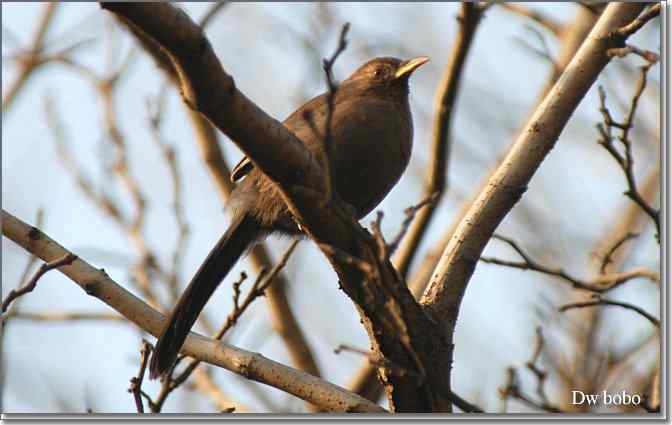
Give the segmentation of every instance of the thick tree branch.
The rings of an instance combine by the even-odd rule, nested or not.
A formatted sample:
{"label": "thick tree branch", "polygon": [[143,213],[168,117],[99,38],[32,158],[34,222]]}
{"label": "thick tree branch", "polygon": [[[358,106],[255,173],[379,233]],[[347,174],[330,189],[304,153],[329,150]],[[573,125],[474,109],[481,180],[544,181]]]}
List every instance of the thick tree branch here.
{"label": "thick tree branch", "polygon": [[[276,183],[292,214],[308,235],[322,247],[333,247],[332,252],[342,251],[369,264],[375,273],[366,274],[353,265],[325,252],[338,274],[342,288],[356,304],[375,351],[411,372],[399,377],[386,367],[380,370],[392,409],[407,412],[446,412],[451,410],[449,383],[446,379],[450,365],[447,361],[449,348],[439,326],[428,318],[389,262],[382,259],[376,242],[338,202],[325,202],[324,170],[314,162],[302,144],[278,122],[268,116],[236,89],[232,78],[225,73],[200,29],[183,13],[168,4],[104,3],[104,7],[122,15],[159,43],[168,54],[179,74],[184,98],[234,141],[263,173]],[[428,374],[427,370],[444,372]]]}
{"label": "thick tree branch", "polygon": [[[274,282],[265,293],[270,312],[273,328],[282,338],[291,357],[293,365],[317,377],[321,375],[311,349],[291,308],[286,292],[288,284],[285,274],[279,273],[276,277]],[[216,133],[212,125],[204,115],[185,104],[187,114],[191,122],[201,157],[218,191],[219,197],[224,205],[235,186],[230,180],[230,171],[220,147]],[[169,56],[157,42],[120,14],[119,19],[134,35],[144,50],[153,58],[159,69],[163,71],[169,81],[180,90],[180,80],[177,72]],[[250,259],[257,271],[272,269],[272,260],[265,245],[257,244],[251,249]],[[209,22],[213,12],[217,12],[228,2],[220,2],[211,9],[201,20],[200,25],[202,29]]]}
{"label": "thick tree branch", "polygon": [[[574,21],[563,33],[560,52],[555,62],[559,68],[554,68],[539,96],[538,104],[542,101],[559,77],[561,72],[565,69],[600,15],[586,8],[580,8]],[[422,263],[409,282],[409,287],[418,300],[430,281],[433,271],[438,263],[443,249],[447,245],[461,220],[467,212],[481,190],[477,190],[470,199],[464,202],[452,223],[444,232],[443,237],[425,257]],[[356,373],[348,387],[358,389],[359,394],[371,400],[378,400],[382,389],[376,380],[371,379],[370,367],[367,362]],[[480,187],[486,187],[487,178]],[[493,174],[494,170],[489,173],[489,177]]]}
{"label": "thick tree branch", "polygon": [[[327,411],[338,412],[385,412],[382,408],[348,391],[298,370],[283,365],[256,354],[202,336],[191,332],[185,343],[183,353],[206,362],[226,369],[250,379],[280,389],[312,403]],[[80,286],[89,295],[96,297],[147,332],[155,336],[159,334],[166,318],[113,281],[103,270],[97,269],[81,259],[77,259],[71,264],[58,269]],[[37,228],[29,226],[2,209],[2,234],[42,260],[49,262],[67,255],[68,251],[62,247]]]}
{"label": "thick tree branch", "polygon": [[447,245],[421,302],[434,319],[442,323],[450,340],[455,328],[462,298],[480,255],[497,227],[525,192],[529,182],[545,157],[551,150],[574,111],[610,58],[606,51],[617,43],[612,35],[613,31],[635,19],[645,5],[642,4],[610,3],[607,8],[560,78],[533,115],[508,154],[462,220],[451,240]]}
{"label": "thick tree branch", "polygon": [[[243,272],[240,281],[233,283],[234,293],[234,309],[227,317],[225,322],[215,334],[214,339],[221,340],[226,333],[236,324],[238,320],[255,299],[264,295],[266,290],[270,287],[277,275],[285,265],[289,257],[299,241],[293,241],[280,261],[269,273],[260,273],[242,303],[240,303],[240,287],[246,276]],[[186,368],[177,376],[173,379],[162,398],[167,397],[169,393],[184,383],[199,365],[201,360],[196,359],[190,361]]]}
{"label": "thick tree branch", "polygon": [[[565,69],[595,23],[599,15],[585,8],[580,8],[572,24],[563,32],[561,50],[555,62],[558,66],[553,68],[546,84],[539,94],[539,104],[559,78],[561,72]],[[476,197],[478,190],[474,196],[463,204],[450,226],[446,229],[442,238],[426,256],[422,263],[409,282],[409,287],[416,298],[419,299],[430,281],[433,272],[441,256],[441,252],[448,243],[459,223],[466,213]],[[356,390],[357,393],[373,401],[379,399],[382,389],[372,373],[370,365],[366,362],[356,373],[348,387]],[[481,186],[485,188],[485,180]]]}
{"label": "thick tree branch", "polygon": [[300,183],[319,191],[323,189],[322,170],[312,159],[303,144],[277,120],[269,116],[237,89],[233,78],[224,71],[201,27],[194,22],[181,9],[165,3],[124,3],[102,2],[102,7],[121,16],[160,45],[171,61],[179,77],[183,98],[191,107],[205,115],[212,123],[238,145],[244,153],[274,181]]}
{"label": "thick tree branch", "polygon": [[[600,14],[582,7],[571,25],[563,34],[560,52],[555,62],[559,67],[554,68],[538,98],[538,104],[542,102],[559,77],[561,72],[565,69],[596,22]],[[450,240],[456,228],[475,200],[477,195],[486,187],[487,181],[495,171],[493,169],[472,197],[463,204],[455,218],[444,234],[441,240],[425,259],[409,283],[409,286],[418,299],[430,281],[432,273],[439,261],[441,252]]]}
{"label": "thick tree branch", "polygon": [[[420,244],[427,233],[437,207],[448,186],[448,167],[453,136],[451,129],[455,111],[455,107],[466,62],[478,25],[481,20],[482,12],[477,4],[464,2],[458,17],[459,29],[439,86],[436,93],[435,110],[432,138],[432,151],[422,197],[433,200],[419,210],[413,219],[407,232],[401,241],[401,245],[393,260],[396,268],[402,277],[406,279],[412,262],[416,255]],[[373,401],[379,399],[382,388],[377,381],[377,369],[365,362],[360,368],[350,387],[353,391]],[[397,242],[390,245],[396,246]]]}

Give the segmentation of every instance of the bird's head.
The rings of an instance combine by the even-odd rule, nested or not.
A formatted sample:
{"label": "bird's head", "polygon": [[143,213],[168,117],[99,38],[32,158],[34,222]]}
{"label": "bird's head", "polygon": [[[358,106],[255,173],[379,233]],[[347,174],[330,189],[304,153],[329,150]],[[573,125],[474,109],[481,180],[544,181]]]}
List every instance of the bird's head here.
{"label": "bird's head", "polygon": [[418,68],[430,60],[425,56],[421,56],[404,61],[391,57],[380,57],[369,61],[356,70],[346,81],[362,83],[373,86],[394,86],[407,87],[409,76]]}

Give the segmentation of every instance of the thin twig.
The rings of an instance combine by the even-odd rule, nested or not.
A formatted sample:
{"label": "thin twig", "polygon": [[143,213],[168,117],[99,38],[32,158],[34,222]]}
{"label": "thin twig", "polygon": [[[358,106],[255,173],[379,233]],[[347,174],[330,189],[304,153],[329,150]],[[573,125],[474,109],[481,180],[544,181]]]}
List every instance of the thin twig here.
{"label": "thin twig", "polygon": [[484,409],[477,405],[466,400],[457,394],[451,391],[449,395],[451,402],[465,413],[486,413]]}
{"label": "thin twig", "polygon": [[335,105],[335,99],[338,86],[334,81],[333,76],[333,66],[336,60],[346,48],[348,43],[346,37],[351,24],[345,23],[341,29],[338,44],[331,57],[327,59],[323,59],[323,68],[326,80],[328,86],[327,101],[328,106],[325,124],[323,143],[323,166],[325,170],[324,174],[327,179],[325,200],[333,200],[333,193],[334,171],[332,165],[333,152],[332,151],[331,127]]}
{"label": "thin twig", "polygon": [[142,400],[142,384],[146,370],[147,362],[149,355],[152,350],[152,346],[147,340],[143,340],[140,352],[140,364],[138,374],[130,379],[130,386],[127,391],[132,394],[136,405],[136,409],[138,413],[144,413],[144,406]]}
{"label": "thin twig", "polygon": [[548,404],[548,399],[545,390],[545,384],[547,376],[547,372],[541,369],[537,364],[542,352],[544,345],[544,338],[541,326],[536,327],[536,338],[535,347],[532,355],[530,359],[526,364],[526,367],[534,374],[537,379],[537,395],[539,396],[543,403]]}
{"label": "thin twig", "polygon": [[521,391],[518,377],[516,369],[512,367],[507,368],[507,375],[508,377],[506,386],[499,389],[500,397],[505,400],[509,398],[514,398],[533,408],[551,413],[564,413],[562,409],[545,401],[539,402],[536,401]]}
{"label": "thin twig", "polygon": [[597,293],[602,293],[613,289],[623,284],[632,279],[639,278],[645,278],[657,283],[661,277],[655,272],[641,268],[626,272],[603,274],[589,281],[572,276],[560,268],[552,268],[539,263],[533,259],[512,239],[499,235],[494,234],[493,238],[505,242],[509,245],[523,258],[523,262],[518,262],[489,257],[481,257],[480,260],[486,263],[493,264],[525,270],[530,270],[557,277],[570,283],[574,288],[581,289]]}
{"label": "thin twig", "polygon": [[553,68],[553,74],[560,74],[562,70],[561,68],[554,58],[546,40],[542,33],[534,27],[528,26],[526,28],[530,33],[534,34],[540,45],[540,48],[536,47],[523,38],[515,38],[522,46],[549,63]]}
{"label": "thin twig", "polygon": [[275,266],[267,274],[265,269],[260,270],[259,274],[248,294],[237,310],[232,311],[224,324],[216,333],[214,339],[221,339],[226,332],[234,325],[238,319],[255,299],[263,295],[266,290],[271,284],[279,272],[285,267],[290,256],[298,244],[299,240],[293,240],[290,244],[281,258]]}
{"label": "thin twig", "polygon": [[209,24],[220,11],[231,2],[227,1],[218,1],[214,4],[213,4],[203,17],[200,19],[199,24],[202,28],[206,28]]}
{"label": "thin twig", "polygon": [[535,345],[530,358],[526,363],[526,367],[534,374],[537,380],[536,392],[541,402],[534,401],[530,396],[525,394],[521,391],[516,368],[510,367],[507,369],[508,379],[506,387],[499,390],[501,399],[514,398],[533,408],[554,413],[562,412],[562,409],[551,403],[549,401],[545,391],[545,384],[548,374],[538,366],[538,362],[544,347],[544,338],[542,329],[539,325],[535,330],[536,336]]}
{"label": "thin twig", "polygon": [[611,306],[616,306],[631,310],[639,314],[648,320],[656,327],[660,328],[660,320],[656,318],[641,308],[632,304],[597,297],[597,299],[588,301],[568,304],[562,306],[557,309],[561,312],[564,312],[570,309],[579,308],[590,307],[602,305]]}
{"label": "thin twig", "polygon": [[621,247],[628,241],[634,239],[640,235],[636,233],[628,232],[625,234],[613,244],[613,246],[608,249],[604,256],[600,266],[600,274],[604,275],[607,273],[606,269],[613,261],[612,257],[616,252]]}
{"label": "thin twig", "polygon": [[[38,258],[35,254],[31,254],[18,282],[17,286],[20,286],[23,282],[27,282],[29,278],[31,272],[34,266],[38,262]],[[20,303],[20,299],[13,302],[11,308],[8,313],[2,316],[2,325],[4,326],[5,321],[19,313],[18,308]],[[35,227],[39,228],[42,227],[43,222],[44,218],[44,208],[39,208],[36,216]],[[0,334],[0,344],[2,344],[3,334]]]}
{"label": "thin twig", "polygon": [[397,235],[388,245],[389,255],[393,255],[402,240],[406,234],[417,213],[426,206],[434,206],[439,198],[439,192],[434,192],[420,201],[420,202],[405,209],[404,213],[406,216]]}
{"label": "thin twig", "polygon": [[527,18],[539,24],[551,32],[557,37],[561,37],[565,28],[565,27],[554,19],[540,12],[530,9],[530,8],[513,3],[502,2],[498,4],[503,8],[511,12]]}
{"label": "thin twig", "polygon": [[2,312],[5,313],[12,302],[19,297],[31,292],[35,289],[38,281],[44,274],[51,270],[64,266],[72,264],[78,257],[72,253],[68,253],[61,258],[47,263],[43,263],[33,276],[24,286],[17,289],[12,289],[8,295],[2,303]]}
{"label": "thin twig", "polygon": [[[603,123],[598,124],[597,128],[601,137],[598,141],[616,161],[623,171],[629,188],[624,194],[637,204],[650,216],[656,227],[656,238],[660,240],[660,211],[651,206],[642,196],[637,187],[634,172],[634,161],[632,151],[632,144],[629,137],[629,133],[634,124],[634,119],[638,104],[647,83],[647,74],[652,64],[648,63],[640,68],[641,74],[626,117],[624,122],[615,121],[606,105],[606,94],[603,88],[599,87],[600,108],[603,118]],[[619,129],[621,134],[618,138],[623,147],[624,153],[620,153],[614,145],[612,132],[613,128]]]}
{"label": "thin twig", "polygon": [[342,352],[347,351],[355,353],[366,357],[371,366],[377,368],[384,367],[389,368],[392,373],[398,376],[410,375],[419,377],[419,374],[395,363],[388,359],[376,354],[375,352],[365,350],[346,344],[340,344],[334,351],[335,354],[339,354]]}
{"label": "thin twig", "polygon": [[13,309],[3,316],[3,321],[14,320],[21,320],[39,322],[69,322],[92,321],[106,321],[123,323],[127,323],[127,320],[121,316],[113,314],[101,313],[73,312],[42,312],[36,313],[20,311],[16,311]]}
{"label": "thin twig", "polygon": [[388,246],[382,233],[382,220],[384,216],[383,211],[376,211],[376,219],[371,224],[372,231],[374,240],[376,242],[381,261],[386,261],[390,256],[389,246]]}
{"label": "thin twig", "polygon": [[400,231],[394,239],[388,245],[382,233],[382,220],[385,214],[381,211],[377,211],[376,220],[371,225],[374,239],[378,246],[378,250],[381,256],[381,261],[387,261],[395,252],[417,213],[426,206],[430,206],[435,204],[439,196],[439,192],[436,192],[423,199],[417,204],[409,207],[404,210],[406,217],[402,223]]}
{"label": "thin twig", "polygon": [[586,10],[595,15],[599,15],[603,10],[604,6],[604,4],[598,1],[593,0],[589,0],[587,1],[578,1],[577,4]]}
{"label": "thin twig", "polygon": [[[419,376],[416,372],[409,371],[405,368],[396,364],[385,358],[381,358],[373,352],[365,350],[345,344],[340,344],[334,351],[335,354],[339,354],[343,351],[348,351],[356,353],[366,357],[371,366],[375,368],[382,367],[388,367],[392,372],[401,376],[410,372],[412,374]],[[467,401],[460,396],[451,391],[449,397],[456,406],[467,413],[484,413],[483,409],[476,405]]]}
{"label": "thin twig", "polygon": [[650,64],[654,64],[659,62],[660,58],[658,54],[649,50],[641,49],[635,46],[628,44],[627,43],[624,47],[608,49],[607,55],[619,57],[624,57],[630,54],[635,54],[641,57],[645,60]]}
{"label": "thin twig", "polygon": [[648,22],[659,15],[661,10],[661,3],[657,3],[652,5],[646,9],[635,19],[630,23],[620,28],[615,32],[622,37],[627,37],[635,33],[641,28]]}
{"label": "thin twig", "polygon": [[318,244],[318,247],[327,255],[336,259],[340,262],[353,266],[357,268],[363,273],[368,276],[373,276],[375,268],[370,264],[361,258],[357,258],[338,248],[330,245],[322,244]]}
{"label": "thin twig", "polygon": [[[240,310],[239,301],[241,293],[240,288],[243,282],[247,279],[247,275],[245,272],[241,272],[240,278],[232,284],[233,292],[233,299],[234,311]],[[262,270],[259,275],[261,276],[266,270]]]}

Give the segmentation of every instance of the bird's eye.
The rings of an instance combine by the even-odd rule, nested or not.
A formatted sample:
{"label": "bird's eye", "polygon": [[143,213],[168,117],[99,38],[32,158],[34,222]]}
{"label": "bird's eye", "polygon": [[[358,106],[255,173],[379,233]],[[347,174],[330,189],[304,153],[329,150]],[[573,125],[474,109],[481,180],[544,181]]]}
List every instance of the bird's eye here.
{"label": "bird's eye", "polygon": [[373,73],[374,77],[378,78],[382,76],[383,72],[384,71],[380,68],[376,68]]}

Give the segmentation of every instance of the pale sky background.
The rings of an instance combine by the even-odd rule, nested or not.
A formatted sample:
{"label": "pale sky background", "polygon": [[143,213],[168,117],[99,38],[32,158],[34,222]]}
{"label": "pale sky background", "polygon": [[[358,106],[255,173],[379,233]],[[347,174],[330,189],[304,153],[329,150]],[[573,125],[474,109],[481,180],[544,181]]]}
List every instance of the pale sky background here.
{"label": "pale sky background", "polygon": [[[207,34],[225,69],[234,76],[238,87],[268,113],[281,120],[309,98],[325,90],[320,60],[332,53],[341,24],[351,21],[350,44],[335,66],[335,76],[341,80],[371,56],[430,56],[432,61],[412,76],[411,99],[416,131],[413,157],[405,176],[378,208],[386,213],[382,230],[389,237],[395,235],[403,218],[403,210],[419,200],[429,152],[434,94],[455,37],[458,4],[339,3],[327,6],[334,24],[324,25],[316,18],[317,4],[254,4],[229,4],[208,27]],[[61,65],[50,65],[34,75],[9,112],[2,117],[2,208],[32,224],[39,208],[45,208],[44,232],[133,292],[128,267],[137,255],[125,235],[82,195],[56,155],[54,141],[45,121],[44,96],[54,95],[70,148],[88,176],[126,206],[130,205],[124,189],[107,177],[102,166],[111,150],[105,143],[98,98],[88,82]],[[540,42],[528,26],[538,29],[555,55],[559,45],[551,33],[521,17],[492,6],[480,26],[467,65],[456,110],[449,189],[418,258],[440,239],[464,201],[472,195],[497,159],[503,156],[549,75],[549,63],[529,51],[519,40],[538,47]],[[497,231],[514,238],[539,260],[585,277],[590,269],[592,249],[627,204],[625,179],[613,159],[597,143],[598,102],[595,84],[532,181],[527,193]],[[116,323],[35,323],[16,320],[4,329],[4,411],[19,413],[83,412],[88,408],[101,413],[135,412],[132,396],[126,392],[130,378],[136,374],[141,335],[136,328]],[[507,366],[523,367],[531,352],[535,326],[542,324],[536,310],[554,308],[567,301],[564,283],[535,274],[479,263],[462,304],[457,332],[453,391],[491,411],[498,410],[497,387],[504,384]],[[336,276],[311,242],[302,242],[284,271],[290,279],[289,296],[326,379],[345,387],[363,360],[353,353],[333,354],[339,343],[368,348],[368,340],[350,300],[338,288]],[[116,107],[128,147],[131,173],[138,179],[148,201],[147,240],[163,264],[169,263],[176,237],[168,169],[150,133],[146,101],[156,97],[164,81],[151,60],[139,50],[116,94]],[[161,134],[175,148],[184,187],[183,200],[190,233],[182,270],[183,280],[187,280],[229,224],[211,179],[200,159],[178,94],[171,89]],[[115,70],[134,43],[96,3],[60,5],[46,41],[55,51],[80,40],[92,39],[74,57],[102,73],[111,59]],[[112,312],[56,271],[43,276],[36,290],[21,301],[22,312]],[[288,364],[286,351],[269,323],[265,301],[261,298],[246,313],[228,337],[229,343]],[[216,376],[231,397],[259,411],[304,411],[304,402],[274,389],[245,381],[230,372],[218,369]],[[644,130],[658,133],[659,95],[655,84],[650,84],[639,111],[640,125],[634,130],[636,171],[641,182],[655,165],[655,143]],[[17,50],[5,28],[26,46],[44,6],[36,3],[2,3],[3,59]],[[614,322],[604,334],[604,344],[622,345],[651,331],[651,324],[629,312],[611,309],[604,315]],[[612,298],[632,302],[658,317],[659,290],[646,281],[636,281],[612,293]],[[15,287],[28,258],[24,251],[3,237],[2,273],[3,293]],[[610,90],[612,111],[622,116],[616,100],[629,101],[636,80],[623,77],[622,67],[611,65],[598,81]],[[248,264],[244,261],[232,271],[205,309],[214,324],[221,322],[231,309],[231,283]],[[636,253],[624,266],[658,268],[659,256],[651,225],[636,241]],[[179,390],[167,402],[164,412],[214,412],[212,404],[202,394]],[[528,5],[562,22],[572,20],[579,6],[567,3]],[[659,52],[659,25],[654,23],[631,41],[638,46]],[[511,250],[493,241],[485,254],[517,260]],[[2,59],[3,92],[16,76],[16,66]],[[223,136],[219,137],[230,165],[238,161],[241,153]],[[195,20],[208,10],[207,4],[182,4]],[[271,239],[269,244],[277,259],[288,241]],[[249,387],[257,387],[267,393],[273,407],[264,404]],[[305,52],[302,37],[317,43],[318,54]],[[534,394],[534,379],[522,370],[523,385]],[[143,389],[155,395],[159,384],[145,381]],[[650,78],[659,82],[660,66],[651,69]],[[521,404],[511,403],[510,411],[528,411]],[[641,65],[639,57],[618,61]],[[362,221],[368,226],[373,214]]]}

